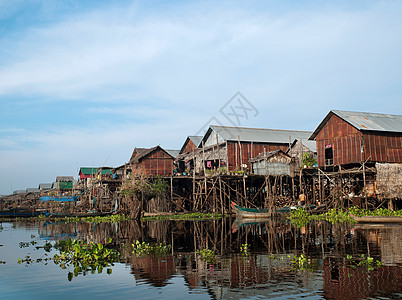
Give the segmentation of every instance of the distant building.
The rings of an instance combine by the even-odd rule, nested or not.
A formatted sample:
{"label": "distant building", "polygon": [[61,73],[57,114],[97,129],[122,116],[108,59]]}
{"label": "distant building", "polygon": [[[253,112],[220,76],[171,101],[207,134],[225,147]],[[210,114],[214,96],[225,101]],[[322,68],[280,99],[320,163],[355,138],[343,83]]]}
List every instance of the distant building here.
{"label": "distant building", "polygon": [[112,175],[112,168],[108,167],[81,167],[79,171],[79,179],[82,180],[90,178],[96,178],[100,175],[104,178]]}
{"label": "distant building", "polygon": [[71,191],[73,188],[74,180],[73,176],[58,176],[56,177],[55,188],[57,189],[61,191],[61,192],[66,191]]}
{"label": "distant building", "polygon": [[133,152],[129,162],[132,168],[132,175],[138,175],[169,176],[173,175],[173,169],[174,157],[166,150],[159,146],[156,146],[152,148],[135,148]]}

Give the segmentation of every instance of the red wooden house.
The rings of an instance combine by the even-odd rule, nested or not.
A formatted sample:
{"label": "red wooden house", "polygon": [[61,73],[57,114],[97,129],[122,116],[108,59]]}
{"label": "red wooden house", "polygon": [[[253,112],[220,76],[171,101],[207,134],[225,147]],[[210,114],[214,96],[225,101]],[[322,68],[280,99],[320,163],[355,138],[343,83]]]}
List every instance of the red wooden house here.
{"label": "red wooden house", "polygon": [[349,165],[362,162],[375,162],[402,163],[402,116],[373,113],[356,112],[332,110],[327,115],[311,136],[310,140],[316,140],[318,167],[342,165]]}
{"label": "red wooden house", "polygon": [[132,155],[129,163],[131,164],[132,168],[132,174],[136,175],[171,176],[173,173],[173,167],[174,157],[161,147],[160,146],[156,146],[152,148],[135,148]]}
{"label": "red wooden house", "polygon": [[188,136],[186,140],[181,149],[179,154],[186,154],[191,153],[197,151],[200,143],[203,137],[201,136]]}

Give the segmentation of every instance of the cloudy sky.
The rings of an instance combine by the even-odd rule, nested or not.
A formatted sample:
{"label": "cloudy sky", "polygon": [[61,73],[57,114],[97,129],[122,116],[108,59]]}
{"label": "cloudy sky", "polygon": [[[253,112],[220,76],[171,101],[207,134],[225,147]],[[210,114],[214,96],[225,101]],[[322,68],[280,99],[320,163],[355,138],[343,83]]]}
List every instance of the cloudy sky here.
{"label": "cloudy sky", "polygon": [[76,179],[80,166],[118,166],[128,161],[134,147],[149,147],[157,145],[170,149],[180,149],[187,136],[197,134],[207,122],[230,125],[231,121],[221,108],[235,107],[232,97],[239,91],[244,96],[249,109],[240,121],[242,126],[313,131],[330,109],[402,114],[402,1],[255,1],[108,1],[42,0],[18,1],[0,0],[0,194],[8,194],[15,190],[36,187],[41,183],[53,182],[58,175],[73,175]]}

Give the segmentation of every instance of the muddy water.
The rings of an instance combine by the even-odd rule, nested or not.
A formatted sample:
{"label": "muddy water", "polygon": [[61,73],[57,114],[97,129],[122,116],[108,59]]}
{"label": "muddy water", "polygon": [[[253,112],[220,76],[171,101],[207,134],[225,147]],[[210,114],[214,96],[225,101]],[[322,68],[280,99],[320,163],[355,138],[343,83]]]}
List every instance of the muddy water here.
{"label": "muddy water", "polygon": [[[332,225],[326,222],[314,223],[302,228],[296,228],[284,220],[272,220],[268,222],[256,223],[225,219],[210,221],[173,221],[102,223],[71,223],[29,222],[0,223],[0,298],[9,299],[59,299],[84,298],[189,299],[295,299],[299,298],[316,299],[402,299],[402,225]],[[18,264],[18,258],[30,257],[35,259],[53,256],[56,250],[46,253],[41,245],[70,237],[95,242],[101,242],[112,236],[114,245],[121,253],[119,262],[110,267],[111,273],[106,270],[76,274],[73,278],[68,278],[69,268],[64,269],[50,260]],[[132,243],[137,240],[169,246],[167,254],[138,256],[132,253]]]}

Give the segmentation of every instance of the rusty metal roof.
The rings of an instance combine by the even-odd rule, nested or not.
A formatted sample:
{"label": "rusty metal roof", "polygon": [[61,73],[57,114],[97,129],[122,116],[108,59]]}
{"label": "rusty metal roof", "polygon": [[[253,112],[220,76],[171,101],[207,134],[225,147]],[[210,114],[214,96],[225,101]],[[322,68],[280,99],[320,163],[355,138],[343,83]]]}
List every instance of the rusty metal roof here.
{"label": "rusty metal roof", "polygon": [[334,115],[336,115],[354,127],[359,130],[366,131],[399,132],[397,133],[402,133],[402,115],[397,115],[374,113],[358,112],[335,110],[331,110],[317,128],[314,132],[309,139],[313,140],[325,125],[330,118]]}
{"label": "rusty metal roof", "polygon": [[[133,152],[132,156],[130,159],[130,163],[137,163],[143,158],[157,149],[159,149],[163,151],[167,154],[173,158],[176,156],[171,155],[176,153],[176,151],[179,152],[179,150],[170,150],[166,150],[159,146],[159,145],[151,148],[135,148]],[[137,151],[138,155],[134,156],[135,151],[136,153]],[[169,151],[170,151],[172,152],[170,153]]]}

